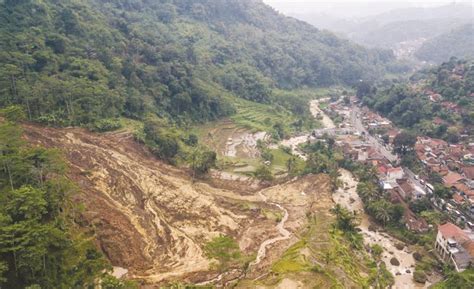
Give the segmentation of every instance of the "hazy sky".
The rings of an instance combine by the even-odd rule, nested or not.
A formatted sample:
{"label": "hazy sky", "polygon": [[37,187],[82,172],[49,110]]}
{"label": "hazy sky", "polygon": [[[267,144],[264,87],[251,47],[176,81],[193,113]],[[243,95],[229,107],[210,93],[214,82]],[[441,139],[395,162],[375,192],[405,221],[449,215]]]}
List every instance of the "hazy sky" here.
{"label": "hazy sky", "polygon": [[318,12],[332,14],[337,14],[349,16],[364,16],[381,13],[393,9],[408,7],[416,7],[439,6],[454,3],[471,2],[468,0],[461,1],[445,0],[366,0],[262,0],[266,3],[270,5],[279,11],[285,14],[305,13],[312,12],[310,13]]}

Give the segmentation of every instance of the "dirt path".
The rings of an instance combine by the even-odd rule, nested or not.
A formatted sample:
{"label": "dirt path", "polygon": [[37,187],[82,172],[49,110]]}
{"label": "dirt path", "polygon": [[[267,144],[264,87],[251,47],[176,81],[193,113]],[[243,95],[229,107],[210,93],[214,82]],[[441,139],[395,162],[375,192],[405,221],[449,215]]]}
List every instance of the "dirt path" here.
{"label": "dirt path", "polygon": [[268,198],[264,195],[262,191],[260,191],[259,194],[262,198],[263,202],[277,207],[285,213],[281,220],[277,225],[276,228],[280,236],[273,238],[268,239],[263,242],[260,246],[258,250],[256,259],[250,263],[249,268],[257,265],[265,258],[266,254],[267,247],[277,242],[285,240],[290,238],[291,234],[288,230],[285,229],[285,224],[289,217],[288,210],[279,204],[278,203],[268,202]]}
{"label": "dirt path", "polygon": [[[370,231],[369,227],[371,224],[369,217],[364,211],[362,202],[356,191],[356,188],[358,183],[350,172],[341,168],[340,173],[341,175],[340,179],[344,182],[344,187],[340,188],[332,195],[335,202],[352,211],[357,213],[361,218],[361,223],[359,227],[364,238],[364,242],[369,245],[379,244],[384,250],[382,254],[382,259],[387,266],[387,268],[394,276],[395,283],[393,288],[400,289],[423,288],[428,288],[429,283],[422,285],[413,281],[413,273],[416,262],[408,248],[406,247],[399,251],[395,246],[399,241],[384,233],[377,231]],[[389,260],[394,257],[400,262],[399,266],[392,265]]]}
{"label": "dirt path", "polygon": [[319,103],[322,101],[328,100],[326,99],[316,99],[318,100],[314,100],[310,101],[310,110],[313,117],[317,118],[318,114],[319,115],[322,117],[321,121],[324,127],[330,129],[335,128],[335,124],[333,122],[319,107]]}

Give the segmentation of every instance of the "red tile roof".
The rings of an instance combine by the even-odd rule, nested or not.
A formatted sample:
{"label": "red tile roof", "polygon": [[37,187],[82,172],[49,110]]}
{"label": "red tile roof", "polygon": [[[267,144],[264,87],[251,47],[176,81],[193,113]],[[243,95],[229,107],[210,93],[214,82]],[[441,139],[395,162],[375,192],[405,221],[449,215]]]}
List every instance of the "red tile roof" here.
{"label": "red tile roof", "polygon": [[399,172],[403,172],[403,169],[401,167],[397,167],[395,168],[390,168],[389,167],[388,172],[393,173],[391,172],[395,173]]}
{"label": "red tile roof", "polygon": [[438,226],[438,229],[445,239],[449,239],[450,238],[454,239],[458,242],[460,243],[464,241],[469,240],[469,238],[465,232],[460,228],[452,223],[448,222],[448,223],[441,225]]}
{"label": "red tile roof", "polygon": [[457,182],[463,179],[463,178],[460,174],[453,172],[449,172],[443,179],[444,184],[450,186],[452,186]]}
{"label": "red tile roof", "polygon": [[387,172],[387,168],[386,166],[382,164],[381,166],[380,164],[377,168],[377,170],[379,174],[384,174],[384,176]]}
{"label": "red tile roof", "polygon": [[465,203],[463,202],[465,201],[464,198],[458,193],[453,194],[453,197],[452,197],[455,202],[459,204]]}
{"label": "red tile roof", "polygon": [[462,183],[457,183],[453,186],[460,192],[464,192],[465,193],[470,190],[468,189],[470,188],[466,187],[468,186]]}
{"label": "red tile roof", "polygon": [[470,179],[474,179],[474,166],[468,166],[470,167],[465,167],[462,169],[463,173],[466,177],[466,178]]}

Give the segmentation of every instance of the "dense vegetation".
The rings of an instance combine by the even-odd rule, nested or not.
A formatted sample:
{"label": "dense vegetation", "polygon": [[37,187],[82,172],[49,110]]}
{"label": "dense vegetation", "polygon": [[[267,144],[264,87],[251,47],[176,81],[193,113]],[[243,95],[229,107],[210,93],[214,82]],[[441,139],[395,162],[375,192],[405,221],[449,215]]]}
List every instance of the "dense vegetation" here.
{"label": "dense vegetation", "polygon": [[474,269],[471,268],[459,273],[455,272],[451,273],[447,278],[447,279],[441,282],[434,285],[432,289],[447,289],[454,288],[465,289],[469,289],[474,287]]}
{"label": "dense vegetation", "polygon": [[[77,225],[74,218],[78,216],[80,207],[72,205],[71,196],[76,190],[75,186],[65,177],[66,167],[58,150],[27,146],[21,137],[22,129],[12,122],[2,120],[0,126],[0,288],[86,288],[96,283],[110,267],[106,259],[96,248],[92,240],[93,233]],[[11,118],[21,117],[21,110],[11,108],[7,113],[0,111],[1,115]],[[114,282],[120,285],[125,285],[109,275],[104,285]]]}
{"label": "dense vegetation", "polygon": [[363,103],[389,118],[398,126],[413,130],[430,137],[443,138],[451,142],[457,142],[461,134],[474,135],[474,62],[459,60],[453,57],[450,61],[434,68],[419,72],[411,77],[411,83],[392,83],[378,89],[366,83],[360,84],[357,93]]}
{"label": "dense vegetation", "polygon": [[63,125],[82,125],[117,116],[141,118],[148,112],[180,122],[200,121],[213,119],[232,113],[232,97],[238,97],[265,103],[274,102],[273,88],[313,87],[340,84],[352,85],[360,79],[372,79],[381,75],[394,58],[391,52],[364,49],[304,23],[282,16],[260,1],[246,0],[235,1],[199,0],[148,1],[142,0],[86,0],[48,1],[32,0],[13,1],[8,0],[0,2],[0,106],[19,104],[24,106],[30,119],[48,124]]}
{"label": "dense vegetation", "polygon": [[465,58],[470,59],[474,58],[473,40],[474,38],[474,25],[471,23],[455,28],[450,31],[428,40],[416,51],[415,55],[422,60],[440,63],[447,60],[453,56],[460,58]]}

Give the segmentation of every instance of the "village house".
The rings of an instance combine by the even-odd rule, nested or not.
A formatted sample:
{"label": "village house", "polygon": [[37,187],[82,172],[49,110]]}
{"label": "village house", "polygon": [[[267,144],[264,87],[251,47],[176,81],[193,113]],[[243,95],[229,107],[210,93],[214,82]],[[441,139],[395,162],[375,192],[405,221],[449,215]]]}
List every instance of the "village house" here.
{"label": "village house", "polygon": [[464,179],[463,176],[458,173],[454,172],[449,172],[448,174],[443,177],[443,182],[445,186],[450,188],[454,186],[457,183],[463,180]]}
{"label": "village house", "polygon": [[394,168],[388,168],[386,174],[386,179],[389,181],[395,181],[398,179],[402,179],[404,176],[404,171],[403,171],[402,167],[398,167]]}
{"label": "village house", "polygon": [[448,101],[443,101],[445,102],[441,102],[441,106],[442,106],[449,111],[456,113],[460,113],[459,114],[463,112],[462,108],[460,107],[456,104],[452,102]]}
{"label": "village house", "polygon": [[396,180],[396,183],[399,188],[399,192],[403,199],[411,199],[414,197],[415,193],[415,189],[413,185],[406,179],[400,179]]}
{"label": "village house", "polygon": [[453,194],[452,198],[455,203],[459,205],[463,204],[465,201],[464,197],[460,194],[457,192]]}
{"label": "village house", "polygon": [[435,248],[438,255],[442,260],[452,263],[457,271],[459,272],[474,264],[474,234],[470,231],[465,231],[453,224],[448,222],[448,223],[438,226],[438,231],[436,239]]}
{"label": "village house", "polygon": [[429,95],[429,98],[431,102],[438,102],[442,100],[442,96],[439,94],[436,93]]}
{"label": "village house", "polygon": [[468,180],[474,180],[474,166],[465,166],[461,168],[461,171],[464,178]]}
{"label": "village house", "polygon": [[395,138],[400,132],[399,130],[395,129],[392,129],[388,130],[386,134],[388,137],[389,143],[392,144],[393,144],[393,142]]}
{"label": "village house", "polygon": [[470,153],[466,154],[462,157],[463,164],[464,163],[470,165],[474,165],[474,154]]}

